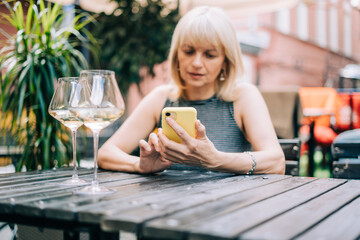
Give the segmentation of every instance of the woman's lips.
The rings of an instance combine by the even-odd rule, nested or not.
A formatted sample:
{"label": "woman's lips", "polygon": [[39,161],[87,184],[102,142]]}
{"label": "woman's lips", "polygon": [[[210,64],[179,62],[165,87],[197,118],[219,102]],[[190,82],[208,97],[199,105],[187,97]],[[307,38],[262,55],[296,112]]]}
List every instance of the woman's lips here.
{"label": "woman's lips", "polygon": [[198,79],[204,76],[204,74],[196,73],[189,73],[190,76],[195,79]]}

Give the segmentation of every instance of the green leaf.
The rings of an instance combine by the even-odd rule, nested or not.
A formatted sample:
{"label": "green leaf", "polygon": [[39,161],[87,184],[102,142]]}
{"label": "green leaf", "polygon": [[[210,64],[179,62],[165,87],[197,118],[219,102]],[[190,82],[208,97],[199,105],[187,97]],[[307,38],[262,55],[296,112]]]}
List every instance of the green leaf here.
{"label": "green leaf", "polygon": [[17,1],[15,4],[14,9],[16,17],[17,28],[19,29],[23,29],[24,27],[23,23],[24,21],[23,15],[23,10],[22,5],[20,1]]}
{"label": "green leaf", "polygon": [[60,14],[61,9],[61,5],[57,4],[55,4],[52,9],[49,13],[49,21],[52,25],[54,23],[59,16]]}
{"label": "green leaf", "polygon": [[48,126],[47,127],[46,134],[46,138],[44,144],[44,159],[45,159],[43,168],[48,169],[50,166],[50,148],[51,150],[50,142],[52,130],[52,126],[50,125]]}
{"label": "green leaf", "polygon": [[24,102],[26,87],[25,82],[22,86],[22,88],[20,90],[19,100],[17,114],[17,122],[19,123],[21,118]]}

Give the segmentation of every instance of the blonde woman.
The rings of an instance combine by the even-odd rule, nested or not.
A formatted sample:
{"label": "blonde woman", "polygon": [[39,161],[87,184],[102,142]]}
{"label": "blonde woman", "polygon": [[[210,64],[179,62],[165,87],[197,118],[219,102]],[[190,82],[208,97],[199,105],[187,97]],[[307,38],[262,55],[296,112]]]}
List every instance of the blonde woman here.
{"label": "blonde woman", "polygon": [[[162,171],[166,169],[203,169],[241,174],[256,174],[263,173],[284,174],[285,168],[285,162],[283,153],[278,141],[265,104],[257,88],[253,85],[239,82],[237,78],[244,71],[241,53],[234,28],[229,19],[222,10],[212,7],[198,7],[185,14],[177,25],[173,35],[169,56],[171,74],[173,85],[158,87],[146,96],[113,136],[99,149],[99,166],[105,169],[146,174]],[[160,117],[163,108],[169,106],[191,106],[197,109],[198,119],[196,123],[196,138],[190,137],[183,128],[170,118],[166,118],[167,123],[181,136],[182,142],[178,143],[170,140],[162,133]],[[138,146],[140,151],[139,156],[130,155]],[[156,134],[152,131],[158,127],[160,131]]]}

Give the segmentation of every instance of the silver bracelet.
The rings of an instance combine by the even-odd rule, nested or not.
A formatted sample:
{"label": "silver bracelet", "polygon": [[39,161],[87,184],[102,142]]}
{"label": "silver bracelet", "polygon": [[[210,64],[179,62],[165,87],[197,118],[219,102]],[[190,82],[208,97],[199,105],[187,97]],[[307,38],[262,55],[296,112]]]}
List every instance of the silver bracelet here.
{"label": "silver bracelet", "polygon": [[250,155],[251,159],[252,159],[253,163],[252,167],[250,171],[246,173],[246,175],[250,175],[254,172],[256,165],[256,159],[254,155],[250,152],[246,151],[248,152],[243,152],[245,153],[249,155]]}

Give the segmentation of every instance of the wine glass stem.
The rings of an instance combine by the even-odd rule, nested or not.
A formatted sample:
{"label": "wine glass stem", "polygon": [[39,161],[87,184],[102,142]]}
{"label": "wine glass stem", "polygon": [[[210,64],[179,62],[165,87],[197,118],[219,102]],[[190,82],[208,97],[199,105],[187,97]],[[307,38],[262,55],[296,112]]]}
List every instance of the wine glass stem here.
{"label": "wine glass stem", "polygon": [[98,163],[97,165],[97,160],[98,154],[97,156],[98,150],[99,135],[99,131],[93,131],[94,148],[94,174],[93,178],[92,185],[98,185],[97,173]]}
{"label": "wine glass stem", "polygon": [[78,179],[77,167],[76,150],[76,134],[77,130],[75,130],[71,129],[72,140],[73,150],[73,159],[74,169],[72,178],[74,179]]}

